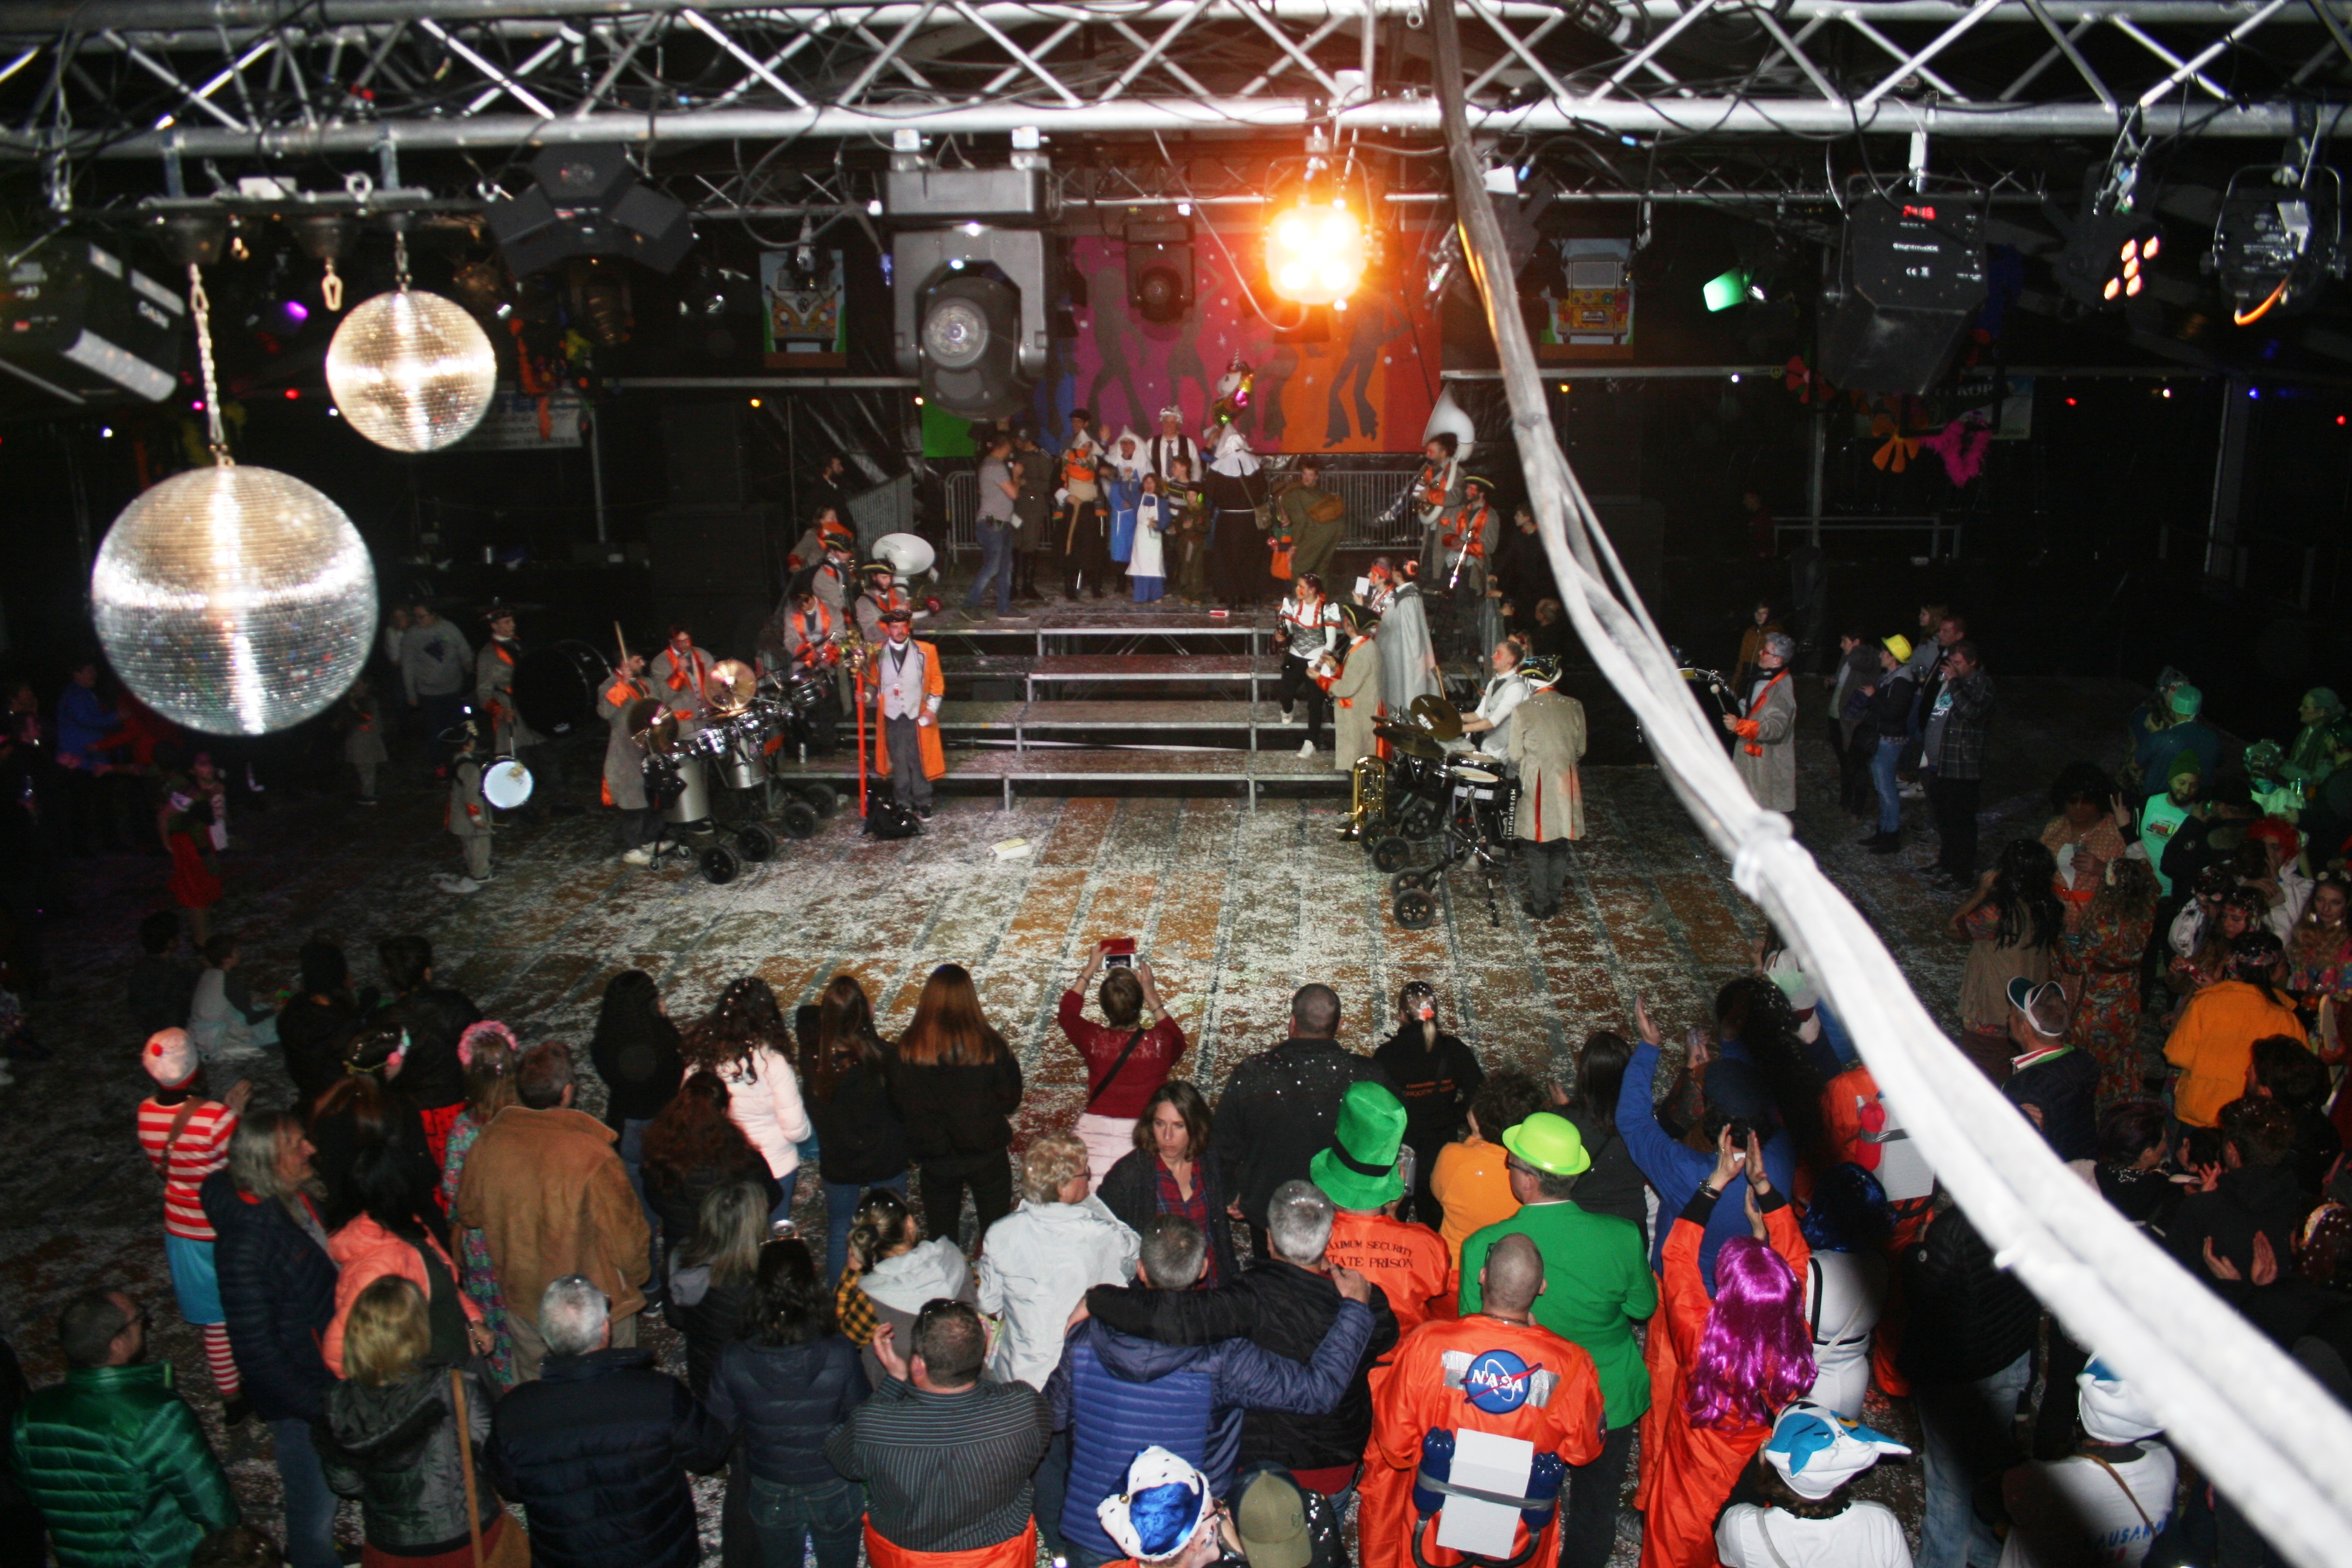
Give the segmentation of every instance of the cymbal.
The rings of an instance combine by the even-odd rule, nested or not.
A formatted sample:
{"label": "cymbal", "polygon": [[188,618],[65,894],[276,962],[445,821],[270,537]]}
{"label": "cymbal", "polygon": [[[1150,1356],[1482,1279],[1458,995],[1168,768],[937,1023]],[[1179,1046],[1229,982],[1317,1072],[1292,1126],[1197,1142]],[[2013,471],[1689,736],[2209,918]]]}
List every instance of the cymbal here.
{"label": "cymbal", "polygon": [[1406,754],[1429,760],[1436,760],[1444,755],[1442,748],[1426,731],[1418,728],[1390,723],[1379,723],[1374,726],[1376,737],[1390,742],[1397,750]]}
{"label": "cymbal", "polygon": [[651,754],[674,755],[678,748],[678,726],[675,714],[656,700],[648,698],[638,700],[629,710],[627,721],[632,739]]}
{"label": "cymbal", "polygon": [[1440,742],[1459,739],[1463,732],[1460,713],[1441,697],[1432,694],[1424,694],[1413,700],[1409,710],[1412,718]]}
{"label": "cymbal", "polygon": [[720,717],[730,717],[742,711],[749,703],[757,688],[757,674],[751,666],[739,660],[728,659],[714,663],[709,675],[709,697],[713,712]]}

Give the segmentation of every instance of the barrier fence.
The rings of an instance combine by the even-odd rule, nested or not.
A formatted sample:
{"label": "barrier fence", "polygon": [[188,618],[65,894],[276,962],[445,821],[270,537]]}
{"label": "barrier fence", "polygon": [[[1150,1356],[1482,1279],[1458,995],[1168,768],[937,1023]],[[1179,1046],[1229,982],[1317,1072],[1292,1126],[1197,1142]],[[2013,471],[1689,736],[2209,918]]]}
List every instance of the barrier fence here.
{"label": "barrier fence", "polygon": [[[1418,549],[1422,537],[1421,526],[1410,508],[1384,522],[1383,518],[1418,473],[1418,458],[1390,467],[1336,470],[1321,476],[1323,488],[1339,493],[1349,506],[1343,545],[1370,548]],[[961,469],[947,475],[948,545],[956,552],[977,552],[978,482],[976,470]]]}

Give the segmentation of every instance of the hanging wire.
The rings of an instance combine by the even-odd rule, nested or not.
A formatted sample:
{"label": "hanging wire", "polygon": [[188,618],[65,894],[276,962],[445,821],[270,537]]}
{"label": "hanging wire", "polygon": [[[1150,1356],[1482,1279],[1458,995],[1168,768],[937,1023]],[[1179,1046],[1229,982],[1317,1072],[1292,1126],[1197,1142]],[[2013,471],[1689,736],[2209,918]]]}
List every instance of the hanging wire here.
{"label": "hanging wire", "polygon": [[405,232],[401,229],[394,229],[394,236],[395,289],[404,293],[411,289],[411,278]]}
{"label": "hanging wire", "polygon": [[197,262],[188,263],[190,304],[197,342],[208,431],[208,445],[217,466],[224,468],[235,466],[227,444],[219,397],[208,299]]}

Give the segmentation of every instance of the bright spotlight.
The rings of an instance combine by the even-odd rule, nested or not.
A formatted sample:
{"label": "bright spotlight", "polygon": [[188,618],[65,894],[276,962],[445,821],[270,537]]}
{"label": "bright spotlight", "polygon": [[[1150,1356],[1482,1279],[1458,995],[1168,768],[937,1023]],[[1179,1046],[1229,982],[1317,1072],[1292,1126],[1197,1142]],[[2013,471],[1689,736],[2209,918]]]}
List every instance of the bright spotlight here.
{"label": "bright spotlight", "polygon": [[1360,286],[1368,264],[1368,238],[1363,226],[1343,202],[1301,199],[1275,217],[1268,230],[1268,271],[1276,293],[1290,301],[1310,305],[1328,305],[1347,298]]}

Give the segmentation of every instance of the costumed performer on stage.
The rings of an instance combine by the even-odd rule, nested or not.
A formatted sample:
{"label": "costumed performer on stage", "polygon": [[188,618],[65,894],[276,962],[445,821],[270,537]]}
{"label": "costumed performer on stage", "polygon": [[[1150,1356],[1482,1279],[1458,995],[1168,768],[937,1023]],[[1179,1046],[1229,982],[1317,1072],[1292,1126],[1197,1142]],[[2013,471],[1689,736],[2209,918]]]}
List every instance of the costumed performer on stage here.
{"label": "costumed performer on stage", "polygon": [[1131,429],[1122,429],[1106,455],[1107,472],[1102,482],[1110,516],[1109,561],[1123,567],[1131,561],[1137,527],[1137,504],[1141,493],[1141,480],[1149,471],[1141,453],[1141,442]]}
{"label": "costumed performer on stage", "polygon": [[1158,414],[1159,432],[1148,445],[1147,466],[1163,481],[1174,476],[1176,462],[1185,463],[1188,473],[1199,473],[1201,467],[1201,452],[1197,444],[1181,431],[1183,416],[1179,406],[1172,405],[1161,407]]}
{"label": "costumed performer on stage", "polygon": [[1530,656],[1519,668],[1529,691],[1508,721],[1505,753],[1519,778],[1514,832],[1523,848],[1528,886],[1522,908],[1532,919],[1549,920],[1559,912],[1571,841],[1582,837],[1584,827],[1579,764],[1587,748],[1586,718],[1580,701],[1555,689],[1561,672],[1558,658],[1549,656]]}
{"label": "costumed performer on stage", "polygon": [[1493,672],[1475,710],[1462,718],[1463,741],[1448,744],[1454,750],[1475,749],[1500,760],[1507,755],[1513,715],[1532,689],[1519,668],[1522,654],[1519,643],[1507,637],[1496,644],[1488,658]]}
{"label": "costumed performer on stage", "polygon": [[883,641],[882,616],[893,608],[906,608],[912,612],[912,601],[905,589],[897,584],[895,569],[887,561],[877,560],[866,563],[859,572],[864,586],[852,609],[861,637],[870,645]]}
{"label": "costumed performer on stage", "polygon": [[1341,638],[1339,610],[1324,595],[1320,580],[1309,574],[1297,580],[1294,595],[1281,603],[1275,644],[1282,656],[1282,670],[1276,691],[1286,721],[1303,691],[1307,706],[1307,737],[1300,749],[1300,755],[1314,755],[1325,725],[1329,664]]}
{"label": "costumed performer on stage", "polygon": [[1492,481],[1478,474],[1462,476],[1463,504],[1442,521],[1439,541],[1449,595],[1456,608],[1456,626],[1466,651],[1474,656],[1493,647],[1504,633],[1499,600],[1488,598],[1491,563],[1500,528],[1491,501]]}
{"label": "costumed performer on stage", "polygon": [[932,816],[933,782],[947,772],[938,718],[946,686],[936,645],[911,639],[912,614],[902,606],[883,613],[884,642],[874,651],[868,669],[877,720],[872,764],[877,773],[891,780],[896,798],[923,819]]}
{"label": "costumed performer on stage", "polygon": [[1438,546],[1439,530],[1463,503],[1458,437],[1450,430],[1434,434],[1424,446],[1424,460],[1411,487],[1412,504],[1424,534],[1421,555],[1424,576],[1434,571],[1441,584],[1444,575]]}
{"label": "costumed performer on stage", "polygon": [[1406,560],[1401,578],[1391,574],[1384,558],[1373,563],[1367,605],[1381,615],[1381,627],[1377,644],[1382,667],[1382,691],[1390,714],[1401,722],[1415,699],[1424,695],[1443,696],[1444,686],[1431,638],[1417,575],[1418,563]]}
{"label": "costumed performer on stage", "polygon": [[672,625],[667,645],[652,662],[648,674],[656,694],[677,720],[681,735],[694,733],[703,727],[703,720],[710,710],[710,673],[714,662],[709,653],[696,647],[688,627]]}
{"label": "costumed performer on stage", "polygon": [[651,801],[645,785],[645,751],[630,731],[632,710],[653,693],[643,677],[646,663],[642,655],[629,654],[600,691],[600,710],[608,726],[608,740],[603,765],[603,803],[618,810],[614,837],[624,862],[639,867],[651,862],[649,844],[658,835],[659,811]]}
{"label": "costumed performer on stage", "polygon": [[514,612],[500,602],[484,611],[490,637],[477,657],[476,700],[488,722],[492,755],[518,757],[532,775],[534,786],[530,798],[519,814],[536,822],[550,813],[578,816],[578,807],[562,800],[562,773],[559,753],[521,718],[513,697],[513,682],[524,649],[517,637]]}
{"label": "costumed performer on stage", "polygon": [[1108,521],[1104,507],[1099,478],[1106,464],[1102,445],[1091,431],[1091,413],[1078,406],[1070,414],[1070,435],[1061,452],[1061,481],[1066,511],[1062,540],[1064,597],[1076,600],[1083,584],[1095,598],[1104,597],[1108,562]]}
{"label": "costumed performer on stage", "polygon": [[1349,773],[1358,758],[1373,755],[1379,743],[1373,731],[1382,713],[1382,659],[1375,642],[1380,624],[1377,616],[1360,605],[1349,604],[1339,608],[1349,640],[1344,663],[1329,691],[1335,707],[1333,762],[1338,772]]}
{"label": "costumed performer on stage", "polygon": [[1136,503],[1132,550],[1128,567],[1134,604],[1156,603],[1166,595],[1166,509],[1159,478],[1147,470],[1138,479],[1139,493]]}

